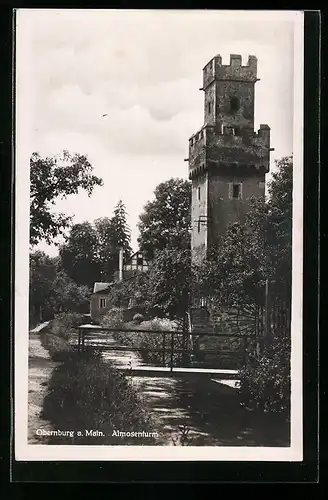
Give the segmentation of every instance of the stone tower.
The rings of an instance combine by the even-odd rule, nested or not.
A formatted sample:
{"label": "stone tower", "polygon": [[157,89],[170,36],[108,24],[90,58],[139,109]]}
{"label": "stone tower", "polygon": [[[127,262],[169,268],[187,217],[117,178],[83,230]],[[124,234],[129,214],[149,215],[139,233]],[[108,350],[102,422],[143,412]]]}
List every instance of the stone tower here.
{"label": "stone tower", "polygon": [[243,220],[248,209],[250,198],[265,196],[265,175],[269,171],[270,141],[270,129],[268,125],[260,125],[258,132],[254,131],[254,112],[255,84],[258,80],[257,75],[257,57],[249,56],[247,65],[243,66],[241,55],[230,55],[230,65],[222,65],[222,57],[218,54],[203,68],[203,86],[200,90],[204,90],[204,126],[189,139],[189,177],[192,181],[192,256],[194,261],[205,257],[211,245],[218,243],[218,238],[223,235],[229,223]]}

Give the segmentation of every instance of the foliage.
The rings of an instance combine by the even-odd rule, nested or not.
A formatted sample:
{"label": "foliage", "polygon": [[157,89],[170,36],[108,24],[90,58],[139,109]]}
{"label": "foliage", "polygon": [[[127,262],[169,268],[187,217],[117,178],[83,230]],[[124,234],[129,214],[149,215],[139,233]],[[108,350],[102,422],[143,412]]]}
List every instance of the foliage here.
{"label": "foliage", "polygon": [[49,330],[52,334],[60,337],[66,340],[69,340],[74,332],[76,332],[76,327],[82,324],[86,323],[85,317],[83,314],[71,313],[65,312],[67,313],[62,313],[55,316],[55,317],[51,322]]}
{"label": "foliage", "polygon": [[146,204],[143,212],[140,216],[139,228],[140,234],[138,241],[141,251],[143,251],[149,260],[153,259],[156,252],[169,247],[184,249],[190,248],[190,233],[191,193],[191,182],[173,178],[158,185],[154,192],[155,199]]}
{"label": "foliage", "polygon": [[192,444],[193,440],[193,438],[189,436],[189,433],[191,429],[187,424],[188,423],[184,423],[184,424],[178,427],[178,433],[176,436],[172,436],[172,441],[174,446],[188,446]]}
{"label": "foliage", "polygon": [[94,255],[99,267],[99,271],[98,273],[100,281],[110,282],[112,278],[114,270],[117,269],[118,265],[117,259],[113,253],[113,247],[112,240],[114,231],[110,217],[103,217],[95,220],[94,223],[94,228],[96,232],[97,240],[97,245]]}
{"label": "foliage", "polygon": [[148,294],[149,282],[149,274],[146,272],[141,272],[136,274],[132,277],[124,280],[115,284],[115,286],[112,286],[108,294],[109,300],[114,306],[119,307],[128,307],[130,300],[132,300],[137,306],[142,305],[146,303],[150,305]]}
{"label": "foliage", "polygon": [[100,267],[100,271],[101,279],[105,281],[110,281],[113,277],[113,273],[118,269],[119,261],[119,254],[120,248],[123,248],[123,256],[124,260],[129,258],[132,252],[130,244],[131,238],[131,231],[127,223],[127,215],[124,203],[120,199],[114,210],[113,216],[110,218],[106,217],[97,219],[94,221],[94,225],[97,235],[97,249],[98,247],[97,257]]}
{"label": "foliage", "polygon": [[111,239],[112,253],[118,257],[119,249],[123,248],[124,253],[124,257],[127,258],[131,255],[132,251],[130,245],[130,235],[131,231],[127,223],[127,215],[124,203],[120,199],[114,210],[114,214],[110,221],[111,225]]}
{"label": "foliage", "polygon": [[[69,357],[53,370],[43,408],[43,417],[51,422],[55,429],[68,430],[74,431],[74,438],[56,436],[52,437],[52,444],[130,444],[135,443],[135,438],[127,438],[124,442],[121,437],[112,436],[113,430],[148,429],[151,423],[144,410],[141,398],[137,394],[132,384],[128,380],[123,373],[113,368],[109,362],[104,362],[100,356],[73,352]],[[105,435],[100,437],[83,435],[85,430],[99,430]],[[78,431],[82,431],[82,436],[78,436]],[[153,444],[150,439],[148,444]]]}
{"label": "foliage", "polygon": [[239,222],[229,225],[217,248],[212,247],[208,259],[201,264],[193,266],[194,285],[196,290],[204,296],[210,297],[213,304],[224,304],[234,306],[264,305],[264,286],[267,278],[274,282],[284,282],[291,283],[292,205],[292,157],[287,157],[277,161],[277,171],[272,173],[272,179],[268,186],[269,200],[259,199],[250,200],[250,209],[244,224]]}
{"label": "foliage", "polygon": [[[122,325],[122,330],[114,335],[115,339],[123,345],[130,346],[136,348],[142,349],[141,356],[145,362],[157,366],[163,366],[163,354],[162,349],[165,348],[165,365],[168,366],[171,360],[170,355],[172,344],[172,339],[169,333],[163,337],[162,333],[147,333],[144,331],[154,331],[163,332],[178,331],[180,324],[176,321],[158,318],[153,318],[152,320],[140,322],[137,326],[135,323]],[[173,338],[173,364],[176,365],[180,363],[182,359],[182,353],[176,351],[182,349],[182,335],[175,335]],[[131,329],[136,330],[134,333],[124,332],[124,329]],[[189,343],[185,342],[186,350]],[[138,332],[139,329],[143,331]]]}
{"label": "foliage", "polygon": [[49,299],[49,304],[54,314],[67,312],[86,313],[89,311],[89,290],[87,286],[79,285],[67,276],[65,272],[61,270],[57,270],[56,276],[52,284],[52,294]]}
{"label": "foliage", "polygon": [[268,187],[269,194],[268,209],[268,222],[266,228],[267,233],[266,237],[268,244],[268,255],[270,260],[270,264],[277,280],[287,281],[291,286],[292,254],[292,201],[293,179],[293,162],[292,157],[285,157],[276,162],[278,169],[272,173],[272,179]]}
{"label": "foliage", "polygon": [[69,358],[72,352],[72,348],[68,342],[62,337],[54,334],[48,333],[41,333],[40,336],[41,342],[43,346],[49,353],[53,361],[62,361]]}
{"label": "foliage", "polygon": [[30,254],[29,273],[30,273],[29,286],[29,297],[30,321],[35,323],[47,319],[51,319],[52,315],[52,311],[49,305],[49,299],[53,290],[52,285],[56,275],[56,261],[41,251],[38,251]]}
{"label": "foliage", "polygon": [[113,328],[118,328],[122,326],[123,324],[122,309],[118,307],[113,307],[102,317],[101,321],[101,325],[106,327]]}
{"label": "foliage", "polygon": [[100,267],[97,260],[98,244],[97,234],[91,223],[87,222],[75,224],[72,228],[65,244],[61,246],[59,251],[62,269],[78,284],[87,286],[90,290],[100,273]]}
{"label": "foliage", "polygon": [[290,358],[291,346],[289,337],[282,336],[278,336],[269,341],[265,347],[261,356],[249,355],[247,364],[240,369],[240,392],[242,404],[249,409],[281,414],[288,418],[290,407]]}
{"label": "foliage", "polygon": [[109,293],[109,300],[114,306],[127,307],[131,299],[138,306],[143,306],[151,308],[158,308],[168,315],[172,318],[182,318],[188,310],[190,299],[191,273],[190,249],[180,249],[166,248],[157,252],[155,259],[151,263],[147,272],[141,272],[129,279],[124,280],[112,287]]}
{"label": "foliage", "polygon": [[120,200],[114,210],[113,218],[107,217],[96,219],[93,224],[89,222],[85,222],[73,225],[68,236],[65,244],[61,246],[60,251],[61,264],[63,268],[72,279],[77,283],[92,288],[95,281],[111,281],[113,278],[113,272],[118,269],[119,248],[122,247],[124,252],[124,258],[128,258],[131,254],[130,239],[130,230],[127,224],[124,203]]}
{"label": "foliage", "polygon": [[263,286],[265,282],[266,272],[263,243],[256,241],[257,231],[239,223],[234,223],[228,227],[218,249],[213,249],[208,259],[201,263],[193,265],[194,287],[205,297],[211,297],[214,306],[223,304],[236,307],[254,304],[263,305],[264,296],[263,291]]}
{"label": "foliage", "polygon": [[142,314],[140,313],[136,313],[133,317],[133,322],[140,323],[144,320],[144,318]]}
{"label": "foliage", "polygon": [[61,213],[56,213],[52,210],[55,204],[58,199],[63,199],[70,195],[78,193],[80,189],[85,190],[90,197],[95,186],[103,186],[103,180],[92,174],[93,168],[86,156],[78,154],[72,154],[64,150],[62,155],[58,156],[42,158],[39,153],[33,153],[30,160],[30,245],[36,245],[39,241],[44,240],[48,243],[53,243],[58,236],[64,234],[64,230],[71,224],[71,217]]}
{"label": "foliage", "polygon": [[30,254],[30,271],[29,294],[30,316],[31,323],[52,319],[55,314],[66,311],[79,312],[85,312],[88,307],[88,289],[78,285],[67,276],[65,272],[59,269],[59,263],[58,258],[52,258],[41,251],[37,251]]}
{"label": "foliage", "polygon": [[191,255],[189,249],[180,249],[166,248],[158,252],[148,272],[149,276],[148,296],[153,307],[158,307],[168,314],[170,318],[181,318],[185,316],[189,308],[190,302],[191,272]]}

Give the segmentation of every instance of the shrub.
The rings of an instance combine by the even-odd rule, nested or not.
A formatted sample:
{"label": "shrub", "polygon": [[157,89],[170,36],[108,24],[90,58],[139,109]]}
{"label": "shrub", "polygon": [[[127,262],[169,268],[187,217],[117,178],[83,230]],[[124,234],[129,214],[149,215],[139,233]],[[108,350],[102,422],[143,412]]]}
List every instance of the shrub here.
{"label": "shrub", "polygon": [[136,313],[133,317],[133,322],[140,323],[144,320],[144,318],[142,314],[138,313]]}
{"label": "shrub", "polygon": [[[146,351],[149,349],[154,350],[163,350],[163,342],[165,349],[165,364],[169,366],[170,360],[170,355],[172,338],[170,334],[166,335],[164,340],[162,333],[154,334],[148,334],[144,332],[137,332],[139,330],[144,330],[167,331],[178,330],[178,323],[167,319],[155,318],[148,321],[144,321],[137,325],[133,323],[127,323],[125,326],[126,329],[134,329],[137,331],[132,333],[125,333],[123,327],[121,332],[115,334],[115,338],[124,345],[145,349],[141,354],[145,362],[161,366],[163,365],[163,352]],[[179,362],[181,362],[182,355],[181,351],[176,353],[177,349],[182,349],[182,335],[174,336],[173,343],[174,354],[173,359],[173,364],[175,365]],[[188,345],[184,346],[187,350]]]}
{"label": "shrub", "polygon": [[62,361],[66,359],[72,353],[72,348],[66,340],[59,336],[48,333],[41,333],[40,336],[41,343],[45,349],[47,349],[51,357],[55,361]]}
{"label": "shrub", "polygon": [[101,320],[101,325],[110,328],[119,328],[123,326],[123,318],[122,309],[117,307],[113,307],[105,314]]}
{"label": "shrub", "polygon": [[285,337],[275,338],[264,347],[262,355],[257,358],[255,355],[249,354],[245,365],[240,369],[240,393],[242,405],[250,409],[279,414],[289,418],[290,402],[290,339]]}
{"label": "shrub", "polygon": [[[103,361],[100,356],[95,356],[91,353],[79,353],[73,352],[65,361],[55,368],[50,381],[48,393],[44,401],[43,418],[48,419],[53,425],[55,429],[75,431],[73,438],[54,436],[51,444],[63,443],[68,444],[135,444],[135,439],[112,436],[113,430],[128,431],[148,431],[151,423],[144,410],[142,401],[137,394],[132,384],[123,373],[116,369],[108,362]],[[97,430],[104,434],[100,436],[85,436],[85,430]],[[149,438],[146,444],[154,444]],[[82,435],[77,435],[78,431],[82,431]]]}
{"label": "shrub", "polygon": [[55,316],[54,320],[52,320],[50,326],[49,331],[54,335],[61,337],[66,340],[69,340],[74,333],[77,326],[81,325],[87,321],[83,314],[73,313],[62,313]]}

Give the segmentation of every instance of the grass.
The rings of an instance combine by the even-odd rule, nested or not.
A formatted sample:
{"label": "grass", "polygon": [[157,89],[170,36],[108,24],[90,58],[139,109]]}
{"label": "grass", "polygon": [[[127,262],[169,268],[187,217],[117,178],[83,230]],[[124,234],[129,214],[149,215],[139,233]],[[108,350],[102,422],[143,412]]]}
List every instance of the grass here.
{"label": "grass", "polygon": [[42,344],[44,348],[48,351],[51,357],[54,361],[63,361],[67,359],[68,355],[72,353],[72,348],[67,341],[63,338],[47,332],[48,333],[40,333],[41,344]]}
{"label": "grass", "polygon": [[98,352],[91,350],[81,353],[76,352],[64,338],[50,333],[44,333],[40,335],[42,345],[48,350],[52,359],[60,362],[53,372],[48,387],[48,392],[44,400],[42,417],[50,421],[54,429],[61,432],[70,431],[70,435],[54,435],[50,437],[49,444],[100,445],[120,445],[133,444],[152,445],[156,444],[155,438],[147,437],[141,438],[127,437],[121,437],[113,435],[114,430],[125,432],[154,432],[151,421],[144,409],[143,401],[136,392],[131,382],[124,374],[113,367],[108,361],[104,361]]}

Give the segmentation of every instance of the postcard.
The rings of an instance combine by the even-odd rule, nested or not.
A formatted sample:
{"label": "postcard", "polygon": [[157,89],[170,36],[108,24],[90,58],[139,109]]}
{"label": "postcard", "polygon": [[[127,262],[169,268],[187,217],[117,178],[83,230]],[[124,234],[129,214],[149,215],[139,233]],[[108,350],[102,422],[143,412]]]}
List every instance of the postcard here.
{"label": "postcard", "polygon": [[15,459],[19,461],[204,461],[302,461],[302,266],[303,244],[303,11],[17,9],[15,19],[16,164],[14,368],[15,372]]}

